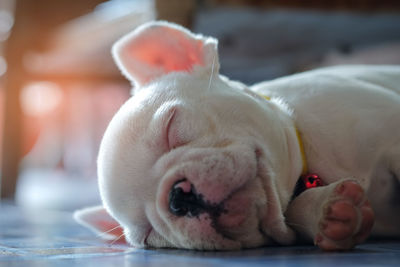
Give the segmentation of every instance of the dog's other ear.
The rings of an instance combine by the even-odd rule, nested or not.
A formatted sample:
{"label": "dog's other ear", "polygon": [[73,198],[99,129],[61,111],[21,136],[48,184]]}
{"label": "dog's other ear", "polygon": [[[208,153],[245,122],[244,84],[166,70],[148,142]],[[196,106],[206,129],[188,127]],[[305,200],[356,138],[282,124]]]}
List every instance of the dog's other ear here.
{"label": "dog's other ear", "polygon": [[115,43],[112,49],[112,53],[117,65],[125,76],[138,87],[147,83],[152,80],[171,72],[191,72],[195,66],[209,67],[213,73],[217,73],[219,68],[217,49],[217,40],[213,38],[200,35],[196,35],[184,28],[178,25],[166,22],[159,22],[150,22],[142,25],[132,32],[119,40]]}
{"label": "dog's other ear", "polygon": [[112,218],[103,206],[95,206],[93,207],[85,208],[74,212],[74,219],[80,224],[90,229],[103,239],[108,240],[115,242],[116,241],[121,242],[125,242],[125,238],[123,236],[123,229],[116,220]]}

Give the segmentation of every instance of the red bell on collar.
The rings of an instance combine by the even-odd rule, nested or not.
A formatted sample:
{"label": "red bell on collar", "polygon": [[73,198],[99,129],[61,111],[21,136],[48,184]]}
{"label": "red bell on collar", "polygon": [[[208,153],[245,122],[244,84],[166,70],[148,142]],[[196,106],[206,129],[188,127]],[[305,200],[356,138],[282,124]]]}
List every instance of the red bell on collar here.
{"label": "red bell on collar", "polygon": [[317,174],[313,173],[311,173],[307,174],[301,175],[296,184],[291,200],[292,200],[303,192],[308,189],[317,187],[325,185],[322,180]]}
{"label": "red bell on collar", "polygon": [[308,189],[324,185],[322,179],[316,174],[305,174],[300,177],[300,180],[301,178],[304,184],[306,190],[307,189]]}

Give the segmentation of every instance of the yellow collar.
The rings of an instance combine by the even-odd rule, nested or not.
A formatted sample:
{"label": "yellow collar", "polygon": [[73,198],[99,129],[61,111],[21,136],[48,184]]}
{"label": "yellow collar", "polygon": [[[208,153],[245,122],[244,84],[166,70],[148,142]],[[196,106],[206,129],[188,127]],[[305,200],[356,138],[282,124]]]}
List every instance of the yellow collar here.
{"label": "yellow collar", "polygon": [[[300,132],[299,131],[296,126],[294,126],[295,128],[296,135],[299,146],[300,151],[302,159],[302,175],[304,175],[308,173],[308,168],[304,147]],[[267,96],[263,95],[261,95],[263,98],[269,101],[271,100],[271,98]]]}

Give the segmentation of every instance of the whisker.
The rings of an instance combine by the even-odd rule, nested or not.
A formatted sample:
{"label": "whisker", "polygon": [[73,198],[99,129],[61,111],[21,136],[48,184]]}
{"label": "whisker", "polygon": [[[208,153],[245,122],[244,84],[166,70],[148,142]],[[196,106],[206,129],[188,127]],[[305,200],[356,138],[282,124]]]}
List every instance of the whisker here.
{"label": "whisker", "polygon": [[116,229],[121,228],[123,227],[119,225],[115,227],[99,234],[98,233],[97,237],[101,237],[109,233],[110,232],[114,231]]}
{"label": "whisker", "polygon": [[214,74],[214,70],[215,64],[216,55],[214,55],[212,65],[211,73],[209,81],[208,91],[210,90],[212,82],[212,78]]}
{"label": "whisker", "polygon": [[123,237],[125,234],[124,233],[122,234],[115,239],[110,243],[110,247],[112,245]]}

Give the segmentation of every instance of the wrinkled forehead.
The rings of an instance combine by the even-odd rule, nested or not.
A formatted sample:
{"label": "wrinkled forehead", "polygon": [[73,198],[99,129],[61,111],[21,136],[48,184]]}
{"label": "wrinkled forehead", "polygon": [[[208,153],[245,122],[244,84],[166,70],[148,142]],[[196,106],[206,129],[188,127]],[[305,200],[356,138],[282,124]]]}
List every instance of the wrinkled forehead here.
{"label": "wrinkled forehead", "polygon": [[[252,97],[244,93],[241,89],[232,87],[219,79],[208,80],[200,76],[184,74],[175,74],[154,82],[136,91],[135,95],[123,105],[112,121],[109,128],[114,132],[113,138],[126,138],[136,143],[144,134],[150,135],[158,130],[158,125],[169,109],[176,107],[185,114],[185,119],[189,120],[192,119],[199,120],[203,117],[207,117],[217,123],[232,123],[232,120],[238,122],[242,120],[246,121],[252,118],[248,118],[247,114],[255,115],[257,112],[257,104]],[[242,112],[246,110],[250,112]],[[151,128],[155,129],[153,132]]]}

